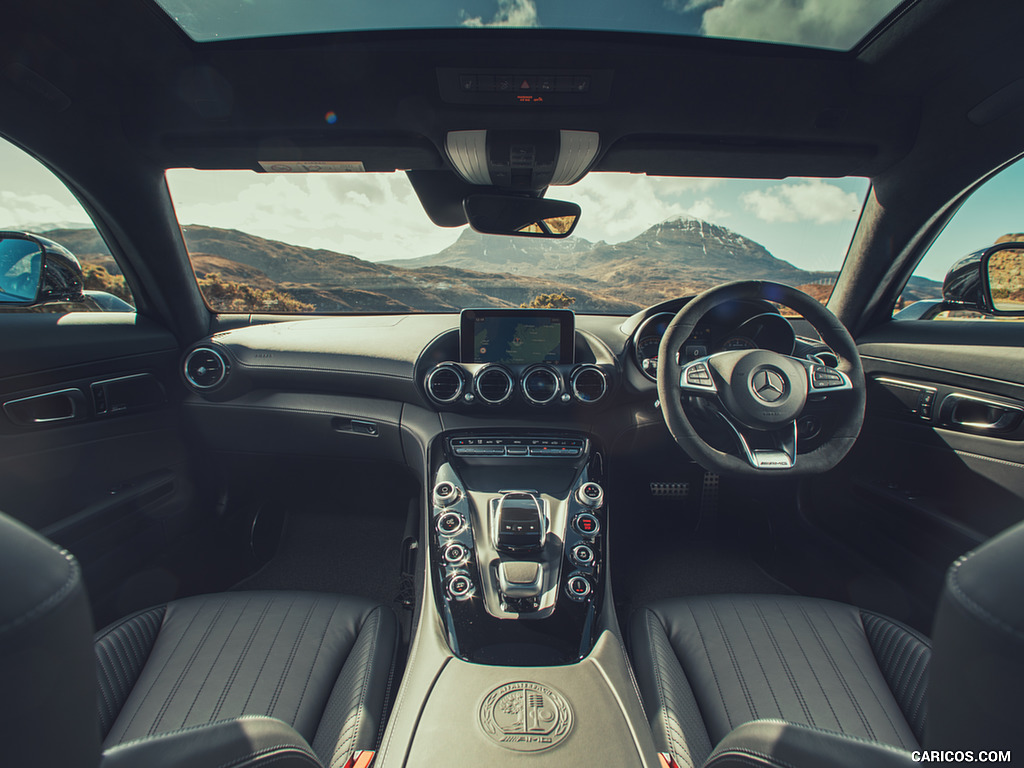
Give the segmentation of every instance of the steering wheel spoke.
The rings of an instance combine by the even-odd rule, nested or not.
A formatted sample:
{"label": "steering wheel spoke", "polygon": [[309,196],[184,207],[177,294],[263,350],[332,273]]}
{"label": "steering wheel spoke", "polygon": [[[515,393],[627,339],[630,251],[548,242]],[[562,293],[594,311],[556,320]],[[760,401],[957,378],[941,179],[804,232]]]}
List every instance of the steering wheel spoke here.
{"label": "steering wheel spoke", "polygon": [[719,410],[719,416],[735,436],[741,451],[750,466],[758,470],[782,470],[791,469],[796,465],[797,455],[798,428],[795,421],[775,430],[763,431],[749,430],[737,424],[726,414]]}
{"label": "steering wheel spoke", "polygon": [[715,382],[710,361],[712,356],[705,356],[686,363],[681,370],[679,380],[679,387],[683,393],[707,396],[713,396],[718,394],[718,388]]}

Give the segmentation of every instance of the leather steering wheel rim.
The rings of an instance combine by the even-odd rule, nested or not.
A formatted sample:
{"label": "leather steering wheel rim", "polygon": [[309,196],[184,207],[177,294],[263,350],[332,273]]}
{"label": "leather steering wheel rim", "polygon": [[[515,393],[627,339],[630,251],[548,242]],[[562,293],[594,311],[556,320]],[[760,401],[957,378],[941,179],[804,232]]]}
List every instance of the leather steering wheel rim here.
{"label": "leather steering wheel rim", "polygon": [[[851,449],[863,425],[866,397],[863,368],[855,342],[838,318],[821,303],[804,293],[786,285],[765,281],[736,281],[709,289],[688,302],[668,325],[659,348],[657,383],[662,414],[671,435],[684,451],[707,470],[720,474],[756,477],[795,476],[821,473],[834,467]],[[730,301],[763,299],[782,304],[796,311],[813,326],[838,359],[837,368],[850,380],[851,388],[842,394],[847,399],[831,434],[821,445],[811,451],[796,455],[793,467],[765,469],[756,467],[740,457],[717,450],[702,439],[684,410],[681,398],[680,378],[683,364],[676,355],[702,317],[716,306]]]}

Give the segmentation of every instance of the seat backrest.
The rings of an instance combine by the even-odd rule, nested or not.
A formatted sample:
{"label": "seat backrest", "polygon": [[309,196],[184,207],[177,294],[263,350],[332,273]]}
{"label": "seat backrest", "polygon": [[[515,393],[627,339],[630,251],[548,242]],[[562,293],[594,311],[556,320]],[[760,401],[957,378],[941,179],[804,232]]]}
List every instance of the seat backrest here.
{"label": "seat backrest", "polygon": [[96,666],[92,638],[92,620],[79,566],[73,557],[26,527],[0,513],[0,732],[5,734],[0,760],[4,765],[40,768],[94,768],[100,761],[100,744],[98,723]]}
{"label": "seat backrest", "polygon": [[933,630],[933,655],[930,669],[929,696],[929,720],[925,728],[924,748],[931,750],[976,751],[1007,751],[1024,756],[1024,730],[1021,726],[1021,692],[1024,688],[1024,524],[1020,524],[997,536],[955,562],[948,571]]}

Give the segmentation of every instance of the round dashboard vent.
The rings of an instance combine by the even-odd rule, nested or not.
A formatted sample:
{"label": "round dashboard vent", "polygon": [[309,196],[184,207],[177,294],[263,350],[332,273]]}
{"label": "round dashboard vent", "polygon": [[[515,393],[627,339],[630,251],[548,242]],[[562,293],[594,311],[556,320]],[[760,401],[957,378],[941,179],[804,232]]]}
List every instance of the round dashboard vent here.
{"label": "round dashboard vent", "polygon": [[460,370],[452,364],[441,364],[434,368],[428,375],[426,379],[426,389],[431,398],[440,404],[447,404],[455,401],[462,393],[464,386],[464,381]]}
{"label": "round dashboard vent", "polygon": [[543,405],[549,403],[558,396],[560,389],[560,378],[554,369],[546,366],[529,369],[522,378],[522,387],[525,398],[530,402],[536,405]]}
{"label": "round dashboard vent", "polygon": [[573,374],[571,380],[571,386],[573,393],[577,399],[584,403],[594,403],[601,399],[607,391],[607,379],[604,373],[599,368],[592,366],[586,366],[577,369]]}
{"label": "round dashboard vent", "polygon": [[477,396],[483,401],[491,405],[496,405],[506,402],[511,396],[514,389],[514,381],[510,373],[502,367],[493,365],[482,368],[476,375],[474,384]]}
{"label": "round dashboard vent", "polygon": [[223,355],[215,349],[207,347],[199,347],[190,352],[185,359],[183,368],[185,377],[188,383],[196,389],[205,391],[215,388],[225,380],[228,370],[228,364]]}

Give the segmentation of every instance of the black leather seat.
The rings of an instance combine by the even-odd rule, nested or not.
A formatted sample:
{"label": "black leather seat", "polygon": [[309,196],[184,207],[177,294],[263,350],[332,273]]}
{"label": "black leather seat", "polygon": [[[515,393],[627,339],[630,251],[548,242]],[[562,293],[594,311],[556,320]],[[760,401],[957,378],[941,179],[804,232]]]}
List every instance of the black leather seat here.
{"label": "black leather seat", "polygon": [[346,765],[354,753],[376,748],[391,679],[398,625],[391,610],[366,600],[320,593],[250,592],[207,595],[171,602],[123,619],[93,638],[86,599],[75,559],[12,520],[0,514],[0,671],[6,689],[0,699],[0,720],[9,734],[4,761],[14,765],[118,768],[188,766],[192,768],[271,765],[278,768]]}
{"label": "black leather seat", "polygon": [[631,641],[639,684],[659,749],[673,755],[680,766],[699,766],[726,735],[742,724],[765,719],[779,720],[911,750],[919,748],[927,716],[926,682],[931,650],[926,638],[896,622],[843,604],[801,597],[720,595],[663,601],[649,606],[634,616]]}
{"label": "black leather seat", "polygon": [[1024,528],[1023,524],[1001,534],[951,567],[934,627],[934,651],[928,639],[896,621],[843,604],[808,598],[765,595],[721,595],[662,601],[638,611],[631,624],[631,648],[643,702],[659,749],[671,756],[680,767],[773,766],[911,766],[914,750],[1024,750],[1018,722],[1020,685],[1024,682],[1024,606],[1018,597],[1024,585]]}

